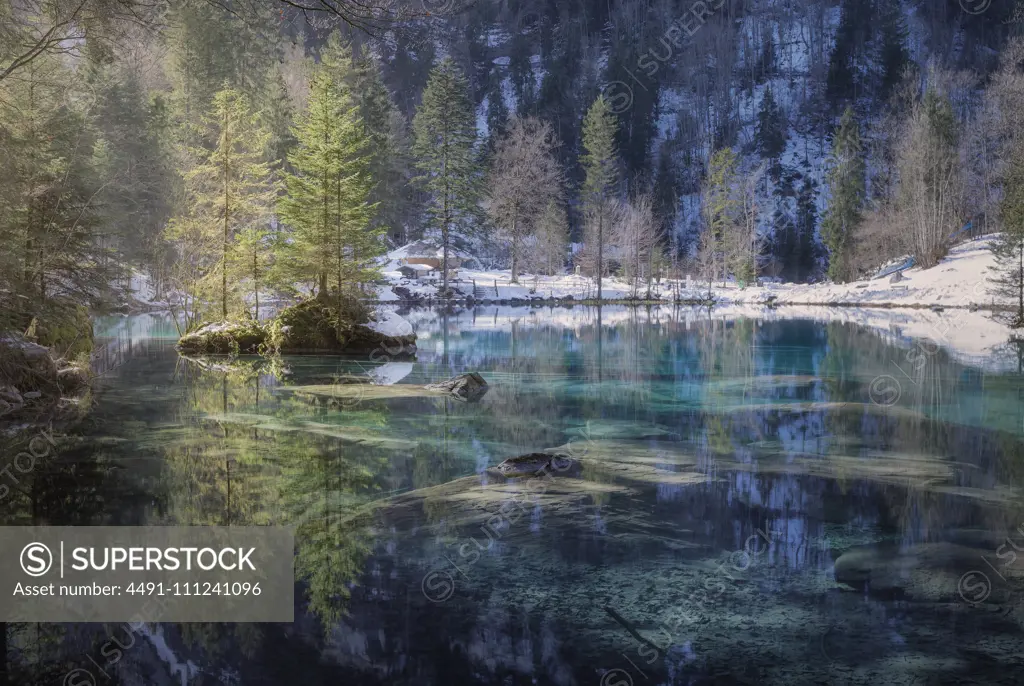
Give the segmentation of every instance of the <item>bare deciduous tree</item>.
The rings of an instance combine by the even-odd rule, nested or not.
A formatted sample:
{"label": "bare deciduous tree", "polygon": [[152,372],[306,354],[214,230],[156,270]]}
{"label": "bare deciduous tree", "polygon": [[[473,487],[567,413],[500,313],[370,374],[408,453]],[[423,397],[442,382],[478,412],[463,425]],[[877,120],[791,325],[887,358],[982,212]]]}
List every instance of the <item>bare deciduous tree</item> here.
{"label": "bare deciduous tree", "polygon": [[933,85],[912,109],[899,145],[899,206],[903,217],[901,224],[908,230],[918,262],[925,267],[934,266],[944,257],[948,248],[948,236],[962,226],[964,182],[958,151],[959,125],[947,96]]}
{"label": "bare deciduous tree", "polygon": [[623,265],[626,278],[632,282],[632,297],[638,296],[640,279],[644,278],[647,285],[647,294],[649,298],[653,263],[661,242],[661,226],[654,212],[653,198],[647,192],[636,197],[630,202],[624,205],[619,223],[614,227],[614,240],[623,258]]}
{"label": "bare deciduous tree", "polygon": [[565,209],[560,203],[551,200],[539,218],[534,239],[527,252],[527,268],[536,273],[554,275],[562,272],[565,264],[569,242],[569,232]]}
{"label": "bare deciduous tree", "polygon": [[502,235],[509,243],[511,258],[511,280],[516,283],[525,240],[536,233],[539,220],[550,203],[560,201],[563,196],[563,174],[554,155],[557,141],[550,125],[532,117],[522,119],[515,116],[510,123],[507,134],[499,141],[489,181],[488,196],[488,213]]}

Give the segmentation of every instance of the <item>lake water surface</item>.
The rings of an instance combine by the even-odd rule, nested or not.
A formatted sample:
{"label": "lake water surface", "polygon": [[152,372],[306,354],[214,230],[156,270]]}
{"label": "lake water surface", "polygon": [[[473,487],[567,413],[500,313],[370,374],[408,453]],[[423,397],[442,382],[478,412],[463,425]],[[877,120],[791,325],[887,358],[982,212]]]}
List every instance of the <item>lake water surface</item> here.
{"label": "lake water surface", "polygon": [[[59,683],[70,668],[96,675],[94,683],[191,684],[582,684],[1020,684],[1024,572],[1024,376],[965,366],[935,345],[919,345],[839,322],[718,320],[701,311],[604,308],[405,312],[420,337],[416,360],[305,357],[186,360],[176,355],[173,325],[155,316],[98,321],[106,366],[87,418],[7,516],[6,524],[103,525],[291,525],[296,529],[296,621],[291,625],[162,625],[149,629],[113,663],[98,649],[117,626],[12,626],[10,640],[23,654],[17,683]],[[506,458],[558,446],[580,459],[582,473],[508,482],[483,473]],[[477,403],[420,395],[412,388],[466,371],[482,373],[491,388]],[[353,391],[352,375],[373,377],[375,391]]]}

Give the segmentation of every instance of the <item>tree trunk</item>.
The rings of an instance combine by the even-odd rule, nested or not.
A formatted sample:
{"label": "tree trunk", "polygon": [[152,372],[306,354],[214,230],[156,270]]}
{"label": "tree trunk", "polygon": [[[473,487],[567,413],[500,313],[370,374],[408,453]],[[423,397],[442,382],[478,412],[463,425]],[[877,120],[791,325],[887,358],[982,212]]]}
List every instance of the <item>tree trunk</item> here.
{"label": "tree trunk", "polygon": [[517,226],[517,220],[514,215],[512,223],[512,244],[511,253],[512,251],[511,259],[511,283],[517,283],[517,258],[518,240],[516,232]]}
{"label": "tree trunk", "polygon": [[254,278],[255,308],[255,320],[259,322],[259,301],[258,278],[258,255],[257,250],[255,247],[253,252]]}
{"label": "tree trunk", "polygon": [[228,163],[228,156],[230,152],[230,134],[227,122],[227,112],[225,108],[224,115],[225,149],[224,168],[224,211],[222,257],[222,316],[225,321],[228,317],[227,298],[227,282],[226,273],[228,248],[229,220],[229,177],[230,171]]}
{"label": "tree trunk", "polygon": [[1016,325],[1019,326],[1024,324],[1024,242],[1018,242],[1019,265],[1018,279],[1018,313]]}
{"label": "tree trunk", "polygon": [[599,211],[598,226],[598,236],[597,275],[597,298],[599,306],[602,299],[603,256],[603,228],[604,210],[603,204]]}

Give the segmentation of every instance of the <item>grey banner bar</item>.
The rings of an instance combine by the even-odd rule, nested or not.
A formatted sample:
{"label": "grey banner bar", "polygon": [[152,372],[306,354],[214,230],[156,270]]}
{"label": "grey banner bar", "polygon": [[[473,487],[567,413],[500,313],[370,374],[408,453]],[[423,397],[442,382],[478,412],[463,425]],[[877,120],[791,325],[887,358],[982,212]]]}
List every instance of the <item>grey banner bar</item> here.
{"label": "grey banner bar", "polygon": [[286,527],[0,527],[0,622],[292,622],[294,618],[294,532]]}

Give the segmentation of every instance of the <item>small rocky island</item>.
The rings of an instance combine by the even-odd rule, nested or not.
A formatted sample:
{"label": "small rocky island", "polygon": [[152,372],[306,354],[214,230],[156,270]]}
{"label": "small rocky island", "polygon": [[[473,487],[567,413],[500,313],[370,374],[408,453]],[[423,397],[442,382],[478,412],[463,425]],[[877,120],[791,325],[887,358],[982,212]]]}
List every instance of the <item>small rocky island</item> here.
{"label": "small rocky island", "polygon": [[370,354],[378,350],[390,359],[413,357],[416,351],[416,335],[402,318],[374,321],[369,309],[357,304],[342,308],[326,299],[314,298],[285,309],[267,323],[251,320],[211,323],[185,335],[178,341],[178,349],[183,353],[192,355],[213,354],[344,354],[353,355]]}

